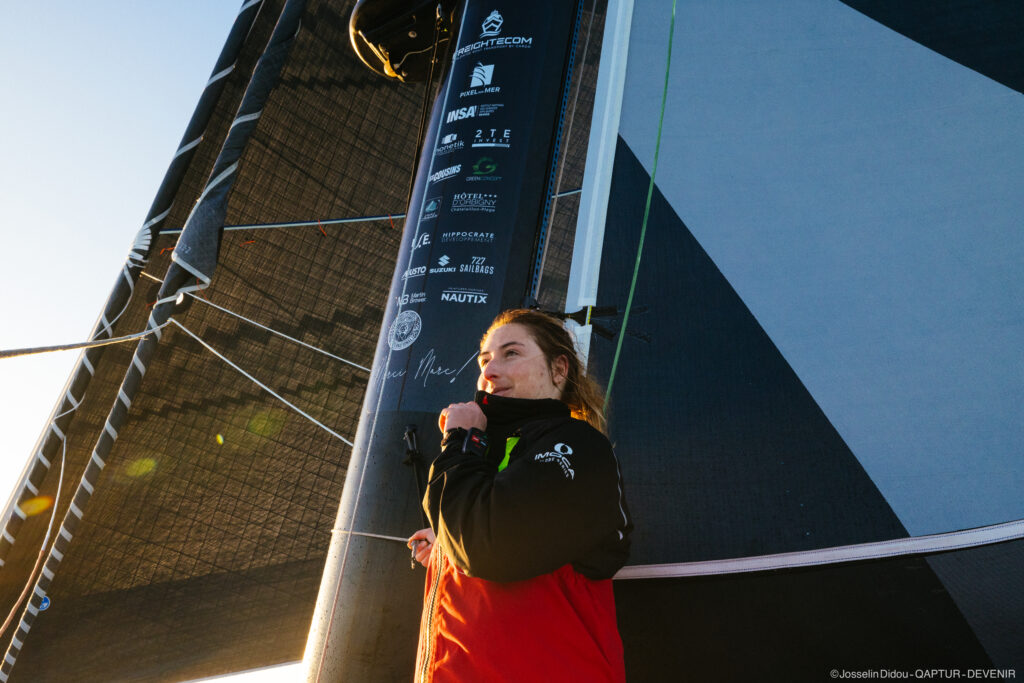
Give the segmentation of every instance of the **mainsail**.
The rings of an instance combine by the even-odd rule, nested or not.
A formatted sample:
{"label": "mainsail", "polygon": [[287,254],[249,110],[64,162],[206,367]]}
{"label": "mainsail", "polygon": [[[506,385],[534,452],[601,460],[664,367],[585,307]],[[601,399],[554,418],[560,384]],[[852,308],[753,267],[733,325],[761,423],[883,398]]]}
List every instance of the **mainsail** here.
{"label": "mainsail", "polygon": [[[580,20],[564,145],[537,298],[550,311],[591,304],[590,371],[611,386],[611,427],[637,526],[633,558],[616,587],[630,680],[822,680],[833,670],[1024,667],[1021,421],[1021,253],[1022,17],[1014,2],[935,6],[926,2],[671,3],[586,0]],[[233,153],[236,174],[201,258],[217,265],[208,286],[183,294],[132,396],[119,398],[134,359],[131,346],[110,347],[96,363],[73,419],[49,429],[69,459],[57,520],[88,487],[88,504],[43,589],[29,598],[31,629],[9,628],[3,674],[13,680],[179,680],[298,660],[302,655],[361,407],[396,265],[425,88],[390,83],[366,70],[348,45],[349,1],[261,2],[170,202],[112,336],[143,331],[193,208]],[[5,518],[0,594],[11,605],[30,577],[46,519],[20,517],[13,506]],[[582,294],[568,282],[578,213],[604,226],[602,258],[589,264],[597,293]],[[277,25],[287,15],[299,17],[278,75],[266,83],[254,77]],[[626,35],[620,103],[604,103],[598,76],[617,40]],[[57,492],[56,470],[44,467],[12,501]],[[101,473],[82,482],[100,440],[111,442]],[[607,200],[595,202],[589,181],[610,171]],[[418,619],[418,604],[387,605],[398,620]],[[105,426],[118,403],[126,407],[114,441]],[[264,90],[255,109],[238,109],[256,86]]]}

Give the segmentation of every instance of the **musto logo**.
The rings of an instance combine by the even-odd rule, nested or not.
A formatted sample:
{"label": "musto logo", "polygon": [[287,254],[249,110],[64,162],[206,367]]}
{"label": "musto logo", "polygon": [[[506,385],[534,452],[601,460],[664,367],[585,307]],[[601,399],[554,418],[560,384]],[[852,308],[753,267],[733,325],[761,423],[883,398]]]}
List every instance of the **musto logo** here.
{"label": "musto logo", "polygon": [[441,295],[441,301],[454,303],[487,304],[488,293],[482,290],[478,290],[461,288],[450,288],[443,291]]}

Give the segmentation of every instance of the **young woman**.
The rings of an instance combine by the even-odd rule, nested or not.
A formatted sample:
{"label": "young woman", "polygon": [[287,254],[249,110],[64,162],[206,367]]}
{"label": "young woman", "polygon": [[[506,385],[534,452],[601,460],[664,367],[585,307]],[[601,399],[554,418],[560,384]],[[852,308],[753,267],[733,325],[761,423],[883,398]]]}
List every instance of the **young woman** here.
{"label": "young woman", "polygon": [[618,465],[603,430],[602,397],[594,382],[584,375],[571,338],[559,320],[533,310],[511,310],[498,315],[482,339],[478,359],[481,372],[476,402],[451,404],[440,413],[439,426],[444,436],[440,456],[433,462],[423,503],[432,527],[413,534],[408,542],[428,571],[417,662],[417,682],[625,681],[623,654],[616,623],[611,577],[627,561],[631,523],[623,495]]}

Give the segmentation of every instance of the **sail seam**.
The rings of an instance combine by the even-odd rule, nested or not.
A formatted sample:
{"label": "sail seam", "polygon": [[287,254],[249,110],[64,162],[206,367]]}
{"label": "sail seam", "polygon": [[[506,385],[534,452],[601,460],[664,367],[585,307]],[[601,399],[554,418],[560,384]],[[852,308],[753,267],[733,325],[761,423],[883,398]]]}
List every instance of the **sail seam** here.
{"label": "sail seam", "polygon": [[617,580],[672,578],[744,573],[844,563],[912,555],[939,553],[1004,542],[1024,538],[1024,519],[1005,523],[960,531],[804,551],[707,561],[625,566],[613,578]]}

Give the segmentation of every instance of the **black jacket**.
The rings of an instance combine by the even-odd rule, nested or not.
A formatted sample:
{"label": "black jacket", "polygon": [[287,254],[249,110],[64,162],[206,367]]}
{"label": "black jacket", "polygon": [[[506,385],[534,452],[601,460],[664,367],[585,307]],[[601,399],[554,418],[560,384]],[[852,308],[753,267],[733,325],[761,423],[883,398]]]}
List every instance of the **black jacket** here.
{"label": "black jacket", "polygon": [[[476,399],[487,417],[488,452],[483,454],[466,445],[465,430],[450,430],[442,444],[442,451],[431,467],[423,504],[440,546],[458,567],[469,576],[498,581],[515,581],[549,573],[568,563],[585,576],[594,579],[609,579],[627,560],[632,525],[625,501],[619,467],[607,438],[585,422],[571,418],[566,404],[553,399],[532,400],[507,398],[478,392]],[[499,472],[499,465],[505,454],[507,437],[519,437],[505,468]]]}

